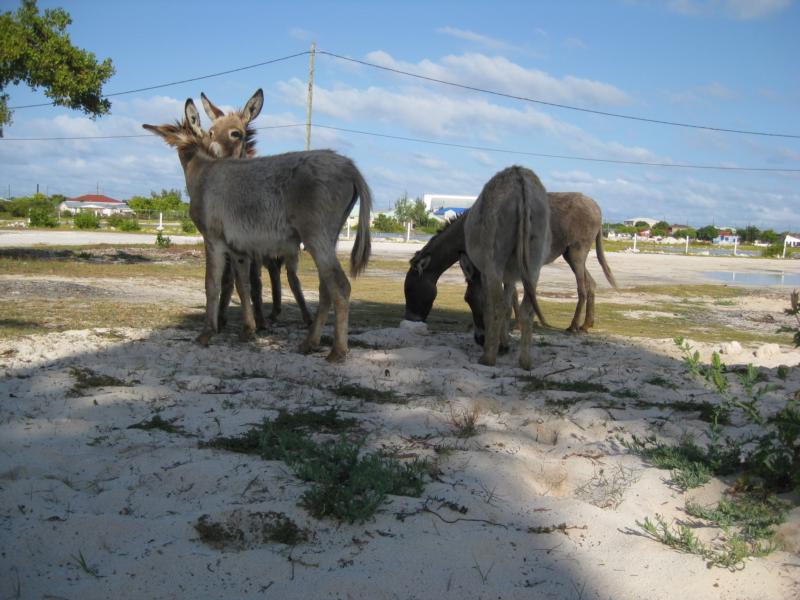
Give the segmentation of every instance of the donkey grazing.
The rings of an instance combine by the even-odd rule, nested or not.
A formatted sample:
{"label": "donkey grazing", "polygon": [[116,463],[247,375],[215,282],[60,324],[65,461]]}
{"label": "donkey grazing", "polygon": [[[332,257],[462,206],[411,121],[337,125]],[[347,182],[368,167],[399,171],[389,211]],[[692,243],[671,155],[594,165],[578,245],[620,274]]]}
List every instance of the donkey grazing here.
{"label": "donkey grazing", "polygon": [[[597,258],[609,283],[617,290],[617,285],[606,261],[602,243],[602,218],[600,208],[592,198],[576,192],[547,192],[550,210],[551,247],[544,264],[549,264],[562,255],[575,273],[579,299],[572,322],[568,328],[569,332],[586,331],[594,324],[595,282],[584,265],[592,244],[596,244]],[[431,309],[437,293],[436,286],[440,275],[454,264],[465,250],[464,229],[464,214],[448,223],[410,260],[410,268],[405,279],[406,308],[404,319],[414,321],[425,321]],[[536,300],[533,308],[542,325],[547,324]],[[476,329],[483,330],[482,316],[476,313]],[[584,304],[586,309],[586,317],[582,325],[577,327]],[[476,341],[483,346],[483,338],[476,335]]]}
{"label": "donkey grazing", "polygon": [[530,351],[534,296],[540,270],[550,246],[550,209],[545,189],[536,175],[529,169],[513,166],[498,173],[487,182],[475,203],[464,218],[465,254],[460,256],[460,263],[467,279],[467,299],[473,312],[483,315],[486,326],[484,350],[479,362],[492,367],[495,363],[501,339],[506,342],[509,330],[504,324],[516,280],[522,280],[524,294],[521,309],[521,336],[519,356],[519,366],[529,370],[531,366]]}
{"label": "donkey grazing", "polygon": [[[255,156],[255,131],[250,124],[259,114],[263,105],[263,92],[259,88],[245,105],[244,109],[226,114],[216,106],[201,92],[201,99],[205,112],[212,121],[209,131],[209,152],[219,158],[250,158]],[[307,326],[313,322],[308,310],[297,273],[299,247],[294,253],[281,257],[264,256],[263,263],[269,273],[272,299],[272,310],[268,317],[270,321],[276,321],[281,311],[282,305],[280,271],[282,264],[286,265],[287,278],[303,320]],[[258,261],[252,261],[250,277],[251,293],[257,329],[261,330],[266,328],[263,310],[261,269]],[[223,276],[219,318],[221,328],[225,321],[225,312],[230,301],[234,285],[232,267],[227,265]]]}
{"label": "donkey grazing", "polygon": [[244,315],[243,338],[249,338],[256,329],[250,297],[250,262],[266,256],[283,256],[295,252],[301,241],[309,251],[320,274],[319,307],[312,326],[300,347],[300,352],[310,352],[319,345],[322,329],[332,303],[336,312],[333,347],[327,357],[327,361],[340,361],[346,357],[349,313],[350,284],[339,263],[335,250],[338,234],[356,201],[360,199],[359,223],[351,257],[351,275],[355,277],[366,267],[370,253],[369,217],[372,203],[370,191],[363,177],[351,160],[329,150],[298,152],[248,159],[216,159],[207,151],[208,135],[201,129],[199,114],[192,100],[187,99],[182,122],[164,126],[142,125],[176,148],[183,168],[190,199],[190,216],[204,237],[206,252],[206,323],[197,341],[205,346],[217,330],[222,276],[227,254],[231,257]]}

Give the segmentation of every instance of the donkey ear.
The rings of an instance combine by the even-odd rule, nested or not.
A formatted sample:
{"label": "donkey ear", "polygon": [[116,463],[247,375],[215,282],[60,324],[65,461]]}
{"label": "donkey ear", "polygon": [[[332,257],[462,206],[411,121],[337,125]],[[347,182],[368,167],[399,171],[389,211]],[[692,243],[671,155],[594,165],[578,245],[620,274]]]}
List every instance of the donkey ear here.
{"label": "donkey ear", "polygon": [[463,273],[467,281],[469,282],[474,278],[476,271],[474,266],[465,253],[459,254],[459,263]]}
{"label": "donkey ear", "polygon": [[216,106],[201,92],[201,99],[204,110],[207,115],[212,121],[223,116],[224,116],[224,112]]}
{"label": "donkey ear", "polygon": [[418,260],[415,266],[415,269],[420,277],[422,277],[424,271],[429,265],[431,261],[431,255],[427,255]]}
{"label": "donkey ear", "polygon": [[192,132],[196,135],[202,137],[203,133],[201,126],[199,113],[192,99],[188,98],[185,104],[185,118]]}
{"label": "donkey ear", "polygon": [[141,127],[161,137],[170,145],[174,145],[177,143],[180,130],[176,125],[164,125],[160,126],[145,124]]}
{"label": "donkey ear", "polygon": [[256,118],[259,114],[263,106],[264,99],[263,96],[263,92],[261,88],[259,88],[248,101],[240,113],[243,120],[248,123]]}

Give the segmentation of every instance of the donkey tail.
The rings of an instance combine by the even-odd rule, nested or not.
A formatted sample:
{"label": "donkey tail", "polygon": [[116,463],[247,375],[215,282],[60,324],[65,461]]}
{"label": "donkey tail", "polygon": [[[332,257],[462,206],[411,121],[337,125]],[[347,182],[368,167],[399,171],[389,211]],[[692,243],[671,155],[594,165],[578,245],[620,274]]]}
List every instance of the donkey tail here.
{"label": "donkey tail", "polygon": [[533,191],[529,189],[529,183],[520,167],[514,167],[520,186],[520,200],[518,204],[517,245],[516,245],[518,266],[524,291],[531,299],[535,298],[535,285],[531,278],[531,269],[530,258],[531,254],[530,241],[531,201]]}
{"label": "donkey tail", "polygon": [[368,185],[359,170],[354,166],[353,181],[355,192],[354,196],[358,196],[360,202],[358,223],[355,241],[351,252],[350,271],[352,277],[357,277],[367,266],[371,252],[370,219],[372,204],[371,192]]}
{"label": "donkey tail", "polygon": [[597,259],[601,266],[607,280],[615,290],[619,290],[618,286],[605,257],[602,240],[602,227],[596,235],[596,253]]}

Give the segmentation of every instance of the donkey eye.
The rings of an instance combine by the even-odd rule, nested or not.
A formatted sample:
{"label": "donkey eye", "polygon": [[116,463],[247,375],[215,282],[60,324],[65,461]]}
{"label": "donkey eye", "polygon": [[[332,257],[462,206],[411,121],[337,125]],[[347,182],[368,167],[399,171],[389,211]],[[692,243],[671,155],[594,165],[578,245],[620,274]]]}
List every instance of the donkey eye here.
{"label": "donkey eye", "polygon": [[239,130],[235,130],[230,132],[230,134],[232,138],[236,139],[240,139],[242,136],[241,132],[237,131]]}
{"label": "donkey eye", "polygon": [[213,138],[214,136],[214,132],[215,131],[211,130],[209,132],[210,137]]}

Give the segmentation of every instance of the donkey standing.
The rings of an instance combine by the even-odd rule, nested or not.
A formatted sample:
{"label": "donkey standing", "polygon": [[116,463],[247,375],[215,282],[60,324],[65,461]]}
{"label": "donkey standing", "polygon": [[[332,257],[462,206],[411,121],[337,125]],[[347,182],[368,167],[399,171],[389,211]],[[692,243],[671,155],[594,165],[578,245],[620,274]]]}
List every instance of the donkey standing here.
{"label": "donkey standing", "polygon": [[[567,331],[571,332],[586,331],[594,324],[595,289],[596,285],[585,265],[592,243],[596,245],[597,258],[608,281],[617,290],[617,285],[604,254],[602,236],[602,214],[600,208],[592,198],[577,192],[547,192],[550,212],[551,246],[544,264],[549,264],[562,255],[575,275],[579,298],[572,321]],[[436,285],[439,277],[459,259],[459,255],[465,251],[464,226],[464,214],[446,224],[411,260],[404,284],[406,304],[404,319],[414,321],[425,321],[431,309],[437,293]],[[534,302],[534,310],[541,323],[547,325],[537,301]],[[483,322],[481,314],[473,314],[477,330],[483,330]],[[584,306],[586,314],[582,325],[578,326]],[[484,339],[476,334],[476,341],[482,346]]]}
{"label": "donkey standing", "polygon": [[[259,114],[263,105],[263,91],[259,88],[248,101],[243,109],[226,114],[201,93],[202,105],[212,124],[208,131],[209,139],[209,152],[219,158],[250,158],[255,156],[255,130],[250,124]],[[263,262],[270,277],[272,301],[272,309],[268,319],[273,322],[277,320],[282,308],[280,269],[285,264],[289,284],[306,327],[313,322],[306,304],[298,276],[299,248],[294,253],[281,257],[264,256]],[[261,266],[258,261],[252,261],[250,277],[251,293],[257,329],[262,330],[267,328],[263,312]],[[227,264],[223,277],[219,319],[221,328],[225,321],[225,312],[229,304],[233,289],[233,267]]]}
{"label": "donkey standing", "polygon": [[545,189],[536,175],[529,169],[513,166],[498,173],[487,182],[475,203],[464,218],[464,228],[466,255],[461,255],[460,262],[467,279],[467,299],[474,313],[482,313],[486,327],[484,350],[479,362],[492,367],[495,363],[501,339],[507,340],[508,329],[504,324],[516,280],[522,280],[524,294],[521,310],[521,336],[519,356],[520,368],[531,369],[530,349],[535,290],[541,268],[550,246],[550,209]]}
{"label": "donkey standing", "polygon": [[266,256],[283,256],[293,253],[302,241],[311,254],[320,276],[319,307],[312,326],[300,347],[301,352],[308,353],[319,345],[322,329],[332,303],[335,311],[334,342],[327,361],[344,360],[348,349],[347,338],[349,311],[350,284],[340,265],[335,250],[339,232],[356,201],[360,199],[359,223],[351,257],[351,275],[355,277],[366,267],[370,253],[369,219],[372,201],[369,189],[363,177],[351,160],[329,150],[298,152],[248,159],[217,159],[208,152],[209,136],[200,128],[200,118],[193,101],[187,98],[182,122],[164,126],[142,125],[176,148],[183,168],[190,199],[190,216],[204,237],[206,253],[206,323],[197,341],[205,346],[218,328],[221,282],[227,256],[231,257],[244,315],[243,339],[249,338],[256,329],[250,297],[250,262]]}

